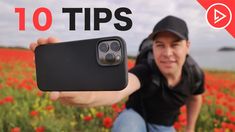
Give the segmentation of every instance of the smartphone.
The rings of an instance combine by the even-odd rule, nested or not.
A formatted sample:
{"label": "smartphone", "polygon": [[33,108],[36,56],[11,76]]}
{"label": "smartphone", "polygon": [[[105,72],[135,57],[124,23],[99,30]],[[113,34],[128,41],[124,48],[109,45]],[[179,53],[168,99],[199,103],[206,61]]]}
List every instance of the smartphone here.
{"label": "smartphone", "polygon": [[67,42],[62,42],[53,44],[41,45],[36,48],[35,51],[36,76],[38,88],[43,91],[116,91],[124,89],[127,85],[128,81],[128,77],[126,44],[123,38],[116,36],[111,37],[106,37],[90,39]]}

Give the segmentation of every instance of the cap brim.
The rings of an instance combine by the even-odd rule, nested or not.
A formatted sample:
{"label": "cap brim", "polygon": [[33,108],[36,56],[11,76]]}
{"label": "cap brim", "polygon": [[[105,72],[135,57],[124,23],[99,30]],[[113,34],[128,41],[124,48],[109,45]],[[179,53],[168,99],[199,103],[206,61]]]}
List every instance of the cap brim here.
{"label": "cap brim", "polygon": [[178,39],[184,40],[188,39],[184,37],[184,36],[177,32],[171,29],[163,29],[165,30],[161,30],[156,32],[152,32],[149,36],[148,38],[152,40],[154,40],[157,34],[161,32],[170,32],[174,34],[178,37],[180,38]]}

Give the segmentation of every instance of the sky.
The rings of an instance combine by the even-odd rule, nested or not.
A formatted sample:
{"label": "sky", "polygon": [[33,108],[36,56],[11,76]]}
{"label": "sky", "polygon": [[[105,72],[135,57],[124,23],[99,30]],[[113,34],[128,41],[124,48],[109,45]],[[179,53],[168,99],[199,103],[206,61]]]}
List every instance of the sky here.
{"label": "sky", "polygon": [[[131,55],[136,55],[139,45],[143,39],[149,35],[157,22],[168,15],[173,15],[182,18],[187,22],[189,30],[189,38],[191,42],[191,50],[196,50],[212,48],[216,49],[223,46],[235,47],[235,40],[226,30],[222,29],[220,30],[211,28],[206,21],[205,17],[206,11],[197,1],[193,0],[141,0],[71,0],[67,1],[51,0],[42,1],[24,0],[0,0],[0,46],[13,47],[15,46],[27,48],[30,43],[37,40],[38,38],[52,36],[58,37],[62,41],[66,41],[86,39],[109,36],[121,36],[126,41],[128,54]],[[91,8],[91,31],[84,31],[84,14],[76,14],[76,31],[69,31],[69,15],[65,13],[62,13],[62,8]],[[46,7],[51,11],[53,20],[52,26],[46,31],[38,31],[34,28],[32,20],[34,11],[40,7]],[[132,14],[127,15],[133,22],[132,28],[127,31],[119,31],[114,27],[114,23],[119,22],[114,16],[115,10],[121,7],[128,7],[132,12]],[[109,8],[112,12],[112,19],[110,22],[100,25],[100,31],[93,31],[93,18],[94,8]],[[14,12],[17,7],[25,8],[26,12],[26,31],[19,31],[19,27],[18,23],[19,19],[19,14]],[[45,17],[42,13],[39,18],[41,24],[45,23]]]}

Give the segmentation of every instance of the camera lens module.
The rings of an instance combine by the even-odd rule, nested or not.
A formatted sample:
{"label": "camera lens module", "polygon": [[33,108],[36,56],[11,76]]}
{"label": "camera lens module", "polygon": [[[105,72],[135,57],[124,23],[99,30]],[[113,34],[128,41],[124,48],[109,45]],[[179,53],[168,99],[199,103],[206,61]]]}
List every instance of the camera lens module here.
{"label": "camera lens module", "polygon": [[121,43],[119,43],[115,41],[116,42],[112,42],[110,45],[111,50],[115,51],[115,52],[119,51],[121,47],[120,44]]}
{"label": "camera lens module", "polygon": [[109,49],[109,45],[106,43],[101,43],[99,46],[99,50],[102,52],[107,52]]}
{"label": "camera lens module", "polygon": [[111,53],[108,53],[105,57],[105,61],[109,62],[110,63],[116,62],[115,61],[115,55]]}

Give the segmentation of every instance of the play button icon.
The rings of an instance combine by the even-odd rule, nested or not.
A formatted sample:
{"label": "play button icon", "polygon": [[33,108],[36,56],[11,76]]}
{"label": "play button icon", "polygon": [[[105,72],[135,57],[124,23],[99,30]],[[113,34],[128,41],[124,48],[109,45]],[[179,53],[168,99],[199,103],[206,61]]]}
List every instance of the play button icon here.
{"label": "play button icon", "polygon": [[216,23],[220,21],[226,17],[226,15],[215,9],[214,10],[214,23]]}
{"label": "play button icon", "polygon": [[207,16],[207,21],[211,27],[212,26],[214,28],[218,29],[222,29],[227,27],[230,23],[232,19],[232,14],[229,8],[224,4],[220,3],[216,3],[212,5],[207,9],[206,18]]}

